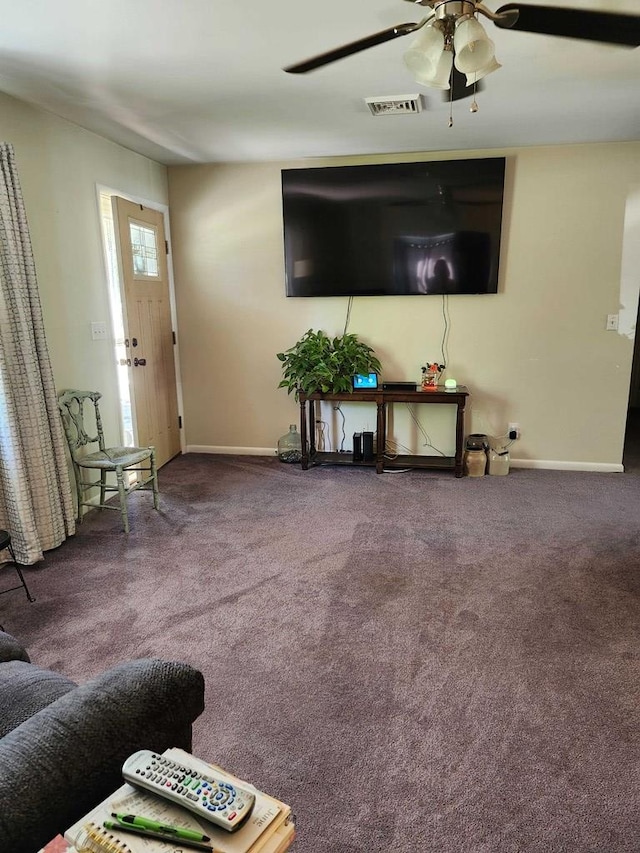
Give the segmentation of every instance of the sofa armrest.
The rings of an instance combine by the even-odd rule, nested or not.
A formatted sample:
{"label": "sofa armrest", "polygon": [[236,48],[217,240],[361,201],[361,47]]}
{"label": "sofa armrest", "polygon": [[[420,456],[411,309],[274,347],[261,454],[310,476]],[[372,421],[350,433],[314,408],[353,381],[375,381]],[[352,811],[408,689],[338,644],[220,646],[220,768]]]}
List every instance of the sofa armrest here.
{"label": "sofa armrest", "polygon": [[29,664],[30,660],[28,653],[15,637],[4,631],[0,631],[0,662],[5,662],[15,660],[23,661]]}
{"label": "sofa armrest", "polygon": [[14,853],[34,853],[55,835],[61,833],[122,784],[121,768],[125,758],[139,749],[146,748],[161,752],[174,745],[189,750],[191,746],[191,725],[204,709],[204,680],[201,673],[185,664],[149,659],[144,659],[121,664],[64,695],[13,730],[0,741],[0,850],[10,850]]}

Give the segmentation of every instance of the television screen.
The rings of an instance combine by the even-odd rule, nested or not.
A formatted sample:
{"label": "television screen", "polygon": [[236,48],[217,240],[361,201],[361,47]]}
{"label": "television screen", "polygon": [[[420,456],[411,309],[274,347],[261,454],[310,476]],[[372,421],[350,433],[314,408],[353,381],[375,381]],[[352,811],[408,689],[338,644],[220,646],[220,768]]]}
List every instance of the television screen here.
{"label": "television screen", "polygon": [[444,294],[480,294],[497,293],[505,168],[505,158],[474,159],[282,170],[282,187],[286,286],[286,296],[309,297]]}

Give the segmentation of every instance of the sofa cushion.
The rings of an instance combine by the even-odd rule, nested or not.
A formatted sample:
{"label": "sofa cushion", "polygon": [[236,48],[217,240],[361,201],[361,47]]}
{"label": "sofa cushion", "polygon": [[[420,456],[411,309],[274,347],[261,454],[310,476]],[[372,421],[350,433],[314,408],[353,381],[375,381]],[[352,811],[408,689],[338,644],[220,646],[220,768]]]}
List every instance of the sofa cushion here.
{"label": "sofa cushion", "polygon": [[18,640],[11,635],[5,632],[0,630],[0,662],[15,660],[21,660],[26,662],[30,661],[29,655],[24,647],[20,644]]}
{"label": "sofa cushion", "polygon": [[202,674],[186,664],[152,659],[141,659],[120,664],[61,696],[0,739],[0,853],[34,853],[58,833],[62,833],[122,783],[122,764],[129,755],[144,747],[160,753],[175,745],[190,752],[192,723],[204,709],[204,680]]}
{"label": "sofa cushion", "polygon": [[19,660],[3,662],[0,668],[0,706],[2,710],[0,717],[0,738],[4,736],[33,715],[76,687],[75,683],[63,675],[43,669]]}

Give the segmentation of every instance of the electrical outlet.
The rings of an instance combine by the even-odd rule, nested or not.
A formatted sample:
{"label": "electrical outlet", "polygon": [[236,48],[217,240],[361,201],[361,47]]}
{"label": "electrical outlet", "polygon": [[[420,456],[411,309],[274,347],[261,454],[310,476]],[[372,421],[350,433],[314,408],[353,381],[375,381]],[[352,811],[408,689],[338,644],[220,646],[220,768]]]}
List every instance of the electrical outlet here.
{"label": "electrical outlet", "polygon": [[518,423],[512,422],[508,424],[508,428],[509,438],[513,440],[520,438],[520,428]]}
{"label": "electrical outlet", "polygon": [[107,326],[106,322],[102,321],[92,321],[91,324],[91,334],[92,340],[107,340]]}

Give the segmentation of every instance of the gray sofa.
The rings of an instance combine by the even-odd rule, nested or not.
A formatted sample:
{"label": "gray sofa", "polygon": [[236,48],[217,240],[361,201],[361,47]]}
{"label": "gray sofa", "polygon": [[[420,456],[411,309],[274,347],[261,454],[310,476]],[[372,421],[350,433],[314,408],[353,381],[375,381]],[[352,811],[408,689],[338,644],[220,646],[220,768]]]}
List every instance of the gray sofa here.
{"label": "gray sofa", "polygon": [[32,665],[27,652],[15,638],[0,630],[0,852],[5,853],[35,853],[122,784],[121,767],[126,757],[142,747],[161,752],[170,747],[191,748],[192,724],[204,709],[204,680],[202,674],[186,664],[153,659],[140,659],[120,664],[79,686],[62,675]]}

